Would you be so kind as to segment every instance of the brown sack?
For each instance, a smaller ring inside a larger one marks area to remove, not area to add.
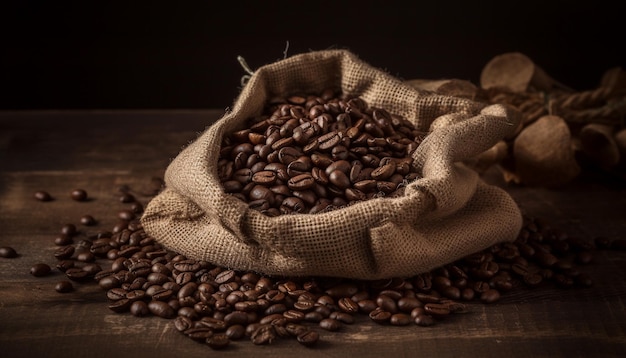
[[[148,204],[141,220],[146,232],[167,248],[191,258],[207,261],[219,266],[271,275],[292,276],[329,276],[360,279],[407,277],[430,270],[500,242],[515,240],[521,225],[521,214],[516,204],[504,190],[487,184],[463,162],[489,149],[518,126],[519,117],[502,105],[488,105],[465,99],[417,90],[385,72],[372,67],[347,50],[329,50],[300,54],[264,66],[255,71],[235,102],[232,110],[206,129],[171,162],[165,173],[166,188]],[[218,177],[217,164],[223,138],[234,131],[244,128],[248,119],[261,114],[267,101],[277,95],[287,96],[296,93],[320,93],[328,87],[340,88],[344,95],[362,97],[368,104],[405,117],[420,130],[430,132],[412,156],[421,176],[407,185],[400,196],[375,198],[323,213],[268,216],[248,207],[247,203],[225,192]]]

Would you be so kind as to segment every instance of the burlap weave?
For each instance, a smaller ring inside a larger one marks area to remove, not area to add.
[[[516,204],[504,190],[487,184],[463,162],[488,149],[516,128],[519,118],[501,105],[487,105],[466,99],[417,90],[382,70],[372,67],[347,50],[325,50],[300,54],[263,66],[256,70],[237,98],[231,111],[209,126],[172,161],[165,172],[165,189],[147,205],[141,220],[146,231],[166,247],[191,258],[205,260],[220,266],[272,275],[291,276],[329,276],[362,279],[407,277],[430,270],[497,243],[514,240],[521,226],[521,214]],[[224,192],[218,176],[217,165],[222,139],[234,130],[242,129],[248,118],[259,115],[271,97],[296,93],[318,93],[329,87],[338,87],[345,95],[361,97],[369,104],[403,116],[429,134],[414,153],[414,163],[422,177],[407,185],[401,196],[376,198],[324,213],[283,215],[271,217],[249,208],[245,202]]]

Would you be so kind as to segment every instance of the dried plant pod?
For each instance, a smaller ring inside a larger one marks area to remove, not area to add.
[[[406,80],[406,83],[419,90],[424,90],[438,93],[439,94],[465,98],[474,100],[476,98],[479,91],[478,87],[469,81],[458,79],[443,79],[437,80],[419,79]]]
[[[561,117],[550,115],[542,117],[522,130],[515,140],[513,146],[513,155],[515,163],[515,173],[522,184],[552,187],[567,183],[579,175],[581,169],[576,160],[573,148],[571,133],[567,124]]]
[[[626,71],[620,67],[613,67],[606,71],[602,77],[600,84],[600,87],[608,88],[611,89],[612,93],[616,95],[622,95],[626,94]]]
[[[579,134],[582,152],[595,164],[604,169],[609,170],[618,164],[620,160],[620,151],[614,138],[614,128],[611,126],[602,124],[592,123],[584,126],[581,130]]]
[[[619,151],[620,155],[620,166],[621,166],[626,168],[626,128],[625,128],[618,131],[614,134],[614,140]]]
[[[484,172],[491,167],[499,163],[507,156],[508,149],[508,145],[503,139],[489,149],[485,151],[473,158],[468,163],[473,169],[480,173]]]
[[[480,87],[484,89],[497,88],[503,88],[515,93],[542,91],[550,92],[556,90],[571,92],[570,88],[557,81],[547,74],[542,68],[538,66],[527,56],[519,52],[510,52],[496,56],[486,64],[481,73],[480,80]]]

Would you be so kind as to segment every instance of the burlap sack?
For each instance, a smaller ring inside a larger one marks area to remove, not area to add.
[[[464,160],[480,154],[516,128],[519,118],[500,105],[487,105],[466,99],[419,91],[385,72],[374,68],[347,50],[329,50],[300,54],[264,66],[255,71],[235,102],[233,108],[179,153],[165,171],[165,189],[147,205],[141,220],[146,231],[166,247],[191,258],[205,260],[220,266],[272,275],[291,276],[329,276],[360,279],[407,277],[430,270],[500,242],[514,240],[521,226],[521,214],[515,202],[500,188],[487,185],[475,172],[463,164]],[[298,93],[316,93],[333,86],[340,87],[344,94],[361,97],[369,104],[403,116],[429,134],[414,153],[414,162],[422,177],[409,184],[401,196],[376,198],[324,213],[283,215],[271,217],[249,208],[244,201],[225,193],[218,178],[217,163],[223,137],[244,126],[248,118],[259,115],[270,97]]]

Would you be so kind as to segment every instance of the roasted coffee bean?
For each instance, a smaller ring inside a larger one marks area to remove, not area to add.
[[[482,292],[480,296],[480,300],[484,303],[493,303],[499,300],[500,298],[500,292],[497,290],[493,289],[489,289],[484,292]]]
[[[148,315],[149,313],[150,315],[150,310],[147,303],[143,301],[133,301],[129,308],[130,312],[133,316],[139,317],[143,317]]]
[[[73,287],[72,283],[69,281],[59,281],[55,286],[55,290],[60,293],[67,293],[73,291],[74,288]]]
[[[70,194],[70,196],[73,200],[78,201],[85,201],[88,199],[88,195],[85,189],[74,189]]]
[[[379,307],[384,311],[391,313],[397,313],[398,311],[397,303],[390,297],[386,295],[382,294],[376,298],[376,302],[378,306]]]
[[[31,266],[30,271],[31,275],[38,277],[41,277],[47,275],[51,272],[51,268],[48,264],[42,263],[38,263]]]
[[[315,180],[310,173],[304,173],[289,179],[287,183],[288,188],[292,190],[296,190],[300,191],[309,189],[315,184]]]
[[[329,331],[337,331],[342,327],[342,323],[339,320],[331,318],[326,318],[321,321],[320,321],[318,325],[322,328]]]
[[[62,260],[58,262],[56,266],[57,269],[62,272],[66,272],[66,270],[74,267],[75,265],[75,264],[74,260]]]
[[[369,312],[368,316],[369,316],[371,320],[375,322],[380,324],[389,322],[390,318],[392,315],[392,313],[385,311],[379,307],[377,307],[377,308]]]
[[[245,325],[237,324],[233,324],[228,327],[224,333],[230,340],[238,340],[242,339],[245,335]]]
[[[95,218],[93,216],[89,215],[82,215],[80,219],[81,224],[85,225],[86,226],[92,226],[97,224],[97,222]]]
[[[425,305],[415,297],[401,297],[397,302],[397,306],[400,311],[405,312],[410,312],[414,309],[419,307],[423,307]]]
[[[69,223],[64,225],[61,228],[61,233],[62,235],[66,235],[70,237],[76,235],[77,231],[76,225]]]
[[[205,340],[206,344],[211,348],[217,350],[226,348],[230,343],[230,339],[227,334],[221,333],[215,333],[217,334],[213,334]]]
[[[261,324],[252,332],[251,336],[251,340],[253,344],[257,345],[270,344],[276,337],[276,333],[274,327],[270,324]]]
[[[345,312],[337,311],[333,311],[328,317],[328,318],[337,320],[338,321],[345,324],[352,324],[356,321],[353,315]]]
[[[116,300],[108,304],[108,308],[113,311],[117,313],[122,313],[127,312],[132,304],[132,301],[125,298],[121,298],[123,299]]]
[[[316,344],[319,340],[319,333],[313,330],[305,330],[296,336],[297,341],[301,344],[308,347],[316,345]]]
[[[397,313],[390,316],[389,320],[390,324],[396,326],[404,326],[409,325],[412,321],[410,315],[409,315],[405,313]]]
[[[53,200],[52,196],[46,191],[40,190],[41,191],[36,191],[34,194],[35,199],[44,202]]]
[[[148,303],[148,308],[151,313],[156,316],[163,318],[174,318],[176,315],[176,313],[172,307],[171,307],[164,301],[153,300]]]
[[[425,313],[428,314],[435,316],[441,316],[450,314],[450,310],[448,305],[437,303],[426,303],[423,308]]]
[[[420,314],[422,315],[417,315],[413,320],[413,321],[416,325],[426,327],[431,326],[435,324],[435,320],[434,319],[431,315],[425,314]]]

